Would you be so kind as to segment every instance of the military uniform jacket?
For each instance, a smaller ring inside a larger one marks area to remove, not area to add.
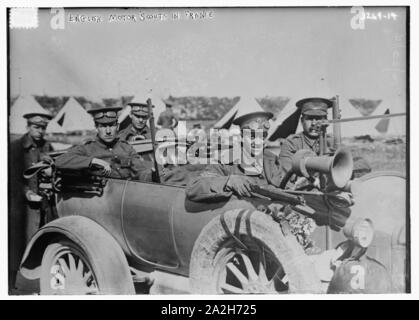
[[[300,133],[294,134],[285,139],[281,145],[281,149],[280,152],[279,157],[281,164],[286,172],[290,171],[292,167],[292,159],[295,154],[298,150],[306,149],[311,150],[318,155],[320,151],[319,138],[313,139],[309,137],[302,132]]]
[[[28,135],[30,134],[25,134],[21,139],[21,145],[23,149],[23,170],[21,174],[23,175],[23,171],[40,161],[43,154],[53,151],[51,144],[47,141],[43,140],[38,144]],[[24,188],[25,193],[30,190],[36,193],[38,192],[38,179],[37,175],[36,175],[29,179],[25,179]]]
[[[131,123],[128,127],[123,130],[119,131],[118,137],[122,140],[130,142],[136,136],[140,135],[144,136],[144,139],[151,139],[151,132],[149,127],[145,126],[142,130],[138,131]]]
[[[55,162],[57,168],[63,170],[82,170],[89,169],[90,174],[103,175],[102,170],[92,167],[91,163],[94,158],[102,159],[110,163],[112,170],[109,177],[119,179],[131,179],[145,181],[152,181],[151,174],[152,163],[148,163],[141,160],[139,156],[131,146],[125,141],[118,139],[111,145],[106,144],[97,137],[87,141],[82,145],[72,147],[65,153],[57,158]]]
[[[232,193],[231,191],[225,191],[226,184],[230,175],[245,175],[244,171],[239,164],[223,165],[225,164],[213,164],[215,165],[210,165],[196,178],[189,183],[186,190],[187,198],[193,201],[203,201],[207,202],[216,201],[226,201],[231,197]],[[248,176],[254,179],[255,184],[260,185],[265,185],[270,184],[279,187],[281,181],[285,174],[277,156],[271,152],[265,149],[263,159],[263,171],[261,174],[253,176]]]
[[[304,149],[308,149],[314,152],[319,156],[320,148],[319,139],[312,139],[307,136],[302,132],[300,133],[291,135],[281,144],[281,148],[280,152],[279,157],[281,164],[286,172],[290,171],[292,167],[292,158],[298,150]],[[362,175],[371,171],[371,168],[368,163],[364,158],[360,157],[353,157],[354,165],[354,177],[358,177]],[[334,151],[332,145],[332,136],[327,136],[326,142],[330,151]]]

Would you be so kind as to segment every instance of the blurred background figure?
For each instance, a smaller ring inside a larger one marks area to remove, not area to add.
[[[172,109],[172,107],[174,103],[171,99],[167,99],[162,101],[166,104],[166,110],[161,113],[160,114],[157,121],[157,125],[161,126],[161,128],[165,129],[169,129],[173,130],[178,124],[178,120]]]

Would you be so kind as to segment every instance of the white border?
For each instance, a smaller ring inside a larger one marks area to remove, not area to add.
[[[8,300],[43,300],[47,299],[60,300],[74,300],[78,299],[93,300],[127,299],[132,300],[207,300],[222,299],[227,301],[231,299],[246,301],[272,299],[290,300],[325,299],[329,300],[356,299],[370,300],[375,299],[419,299],[419,284],[418,275],[419,265],[417,247],[419,235],[415,230],[419,230],[418,205],[418,182],[419,172],[414,160],[419,161],[417,137],[418,129],[412,125],[410,129],[410,184],[411,188],[410,192],[411,234],[411,284],[412,294],[392,295],[288,295],[278,297],[261,295],[249,296],[233,295],[227,296],[193,295],[177,295],[151,296],[145,295],[123,296],[64,296],[56,297],[34,296],[8,296],[7,279],[7,189],[7,132],[7,119],[5,110],[7,105],[7,80],[6,13],[6,7],[136,7],[208,7],[225,6],[229,7],[242,6],[359,6],[372,6],[376,5],[383,6],[410,6],[410,80],[411,95],[410,100],[410,114],[411,124],[415,123],[411,119],[419,119],[418,108],[415,104],[418,100],[418,78],[417,61],[412,57],[419,57],[418,43],[414,39],[418,39],[417,28],[418,13],[419,9],[418,4],[412,0],[406,1],[383,1],[378,2],[369,0],[359,1],[279,1],[258,1],[232,0],[227,4],[222,0],[198,1],[135,1],[131,0],[115,1],[104,0],[98,1],[66,0],[58,1],[47,0],[19,1],[3,0],[0,5],[1,10],[0,17],[0,42],[2,57],[0,64],[2,75],[0,89],[1,103],[4,109],[0,118],[2,130],[0,136],[2,151],[0,158],[1,163],[0,178],[0,200],[3,208],[0,219],[0,298]]]

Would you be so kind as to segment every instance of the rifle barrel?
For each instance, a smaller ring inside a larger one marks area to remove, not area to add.
[[[395,113],[393,114],[388,114],[371,116],[359,117],[346,118],[342,119],[326,120],[325,122],[330,124],[337,123],[349,122],[356,121],[368,120],[375,119],[392,118],[390,117],[404,116],[407,114],[405,113]]]

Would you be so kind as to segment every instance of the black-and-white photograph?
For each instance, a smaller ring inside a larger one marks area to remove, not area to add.
[[[410,293],[409,134],[409,7],[162,7],[8,8],[8,295],[175,295],[299,294],[379,294]]]

